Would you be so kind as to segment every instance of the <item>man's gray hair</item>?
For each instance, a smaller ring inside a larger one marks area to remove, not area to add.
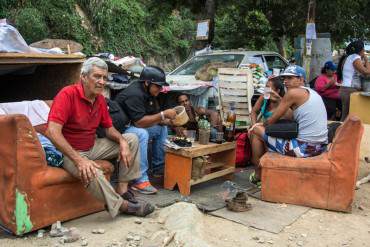
[[[83,63],[81,70],[81,75],[88,75],[91,71],[94,66],[95,66],[101,69],[108,70],[108,66],[107,66],[106,62],[99,58],[95,57],[92,57],[88,59]]]

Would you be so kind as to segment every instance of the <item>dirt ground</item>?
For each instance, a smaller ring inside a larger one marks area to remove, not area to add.
[[[275,234],[252,228],[223,219],[203,214],[193,208],[182,208],[184,203],[171,207],[179,207],[169,214],[167,221],[163,220],[163,215],[168,213],[169,208],[159,209],[147,218],[139,219],[135,217],[121,216],[111,220],[108,214],[103,212],[84,217],[71,221],[62,224],[66,227],[76,227],[88,243],[88,246],[116,247],[123,246],[163,246],[163,240],[169,240],[168,247],[181,246],[192,246],[196,247],[209,246],[221,247],[270,246],[370,246],[370,182],[357,189],[352,214],[333,212],[325,210],[311,209],[292,224],[288,226],[279,234]],[[82,240],[73,243],[59,244],[58,239],[49,237],[47,232],[43,238],[38,238],[36,232],[18,239],[0,232],[0,246],[8,247],[23,246],[81,246]],[[370,164],[361,163],[359,178],[370,173]],[[140,239],[137,245],[128,243],[127,238],[129,234],[138,235]],[[93,234],[91,230],[100,228],[105,229],[105,234]],[[185,245],[178,241],[177,237],[182,237],[188,241]],[[173,240],[171,237],[177,229]]]

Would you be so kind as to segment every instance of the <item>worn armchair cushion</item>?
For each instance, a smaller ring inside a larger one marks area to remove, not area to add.
[[[354,197],[355,183],[357,175],[359,163],[359,154],[361,139],[363,132],[363,127],[360,120],[356,117],[348,117],[344,123],[337,131],[333,143],[328,151],[318,156],[307,158],[296,158],[269,152],[264,155],[261,159],[262,175],[262,199],[268,201],[294,204],[341,211],[350,211],[352,202]]]
[[[80,181],[61,168],[56,168],[47,166],[43,150],[36,134],[27,117],[23,115],[8,115],[4,116],[0,116],[0,218],[0,224],[14,234],[19,235],[45,227],[59,220],[62,221],[68,220],[88,214],[100,211],[104,209],[104,205],[91,196],[85,189]],[[107,161],[96,161],[102,166],[108,178],[114,167]]]

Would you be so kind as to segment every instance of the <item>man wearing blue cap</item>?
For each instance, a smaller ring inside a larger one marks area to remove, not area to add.
[[[315,89],[323,99],[327,112],[327,118],[331,120],[335,120],[336,109],[341,107],[341,102],[339,93],[339,89],[336,72],[337,66],[331,61],[327,61],[321,71],[321,75],[318,76],[315,82]]]
[[[250,134],[254,135],[258,138],[252,138],[252,150],[254,150],[252,156],[252,162],[256,167],[255,176],[250,177],[252,182],[257,182],[260,178],[260,171],[259,162],[262,155],[266,152],[266,148],[270,151],[279,153],[285,155],[296,157],[309,157],[318,155],[326,150],[327,138],[327,116],[324,104],[320,96],[313,90],[304,86],[306,74],[302,67],[295,65],[291,65],[286,68],[284,72],[280,75],[284,82],[287,92],[281,100],[279,105],[271,117],[266,120],[263,124],[259,123],[255,124],[250,130]],[[297,138],[289,139],[284,139],[267,136],[265,132],[265,127],[275,123],[282,117],[289,108],[293,110],[293,118],[298,124],[298,134]]]

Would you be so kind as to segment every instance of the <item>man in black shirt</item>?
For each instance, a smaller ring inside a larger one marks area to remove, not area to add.
[[[159,94],[163,86],[167,85],[165,78],[165,74],[162,69],[154,66],[146,66],[143,70],[140,76],[139,80],[132,82],[126,89],[122,91],[116,96],[115,100],[126,113],[130,119],[132,124],[124,133],[136,133],[141,141],[140,146],[141,157],[140,166],[142,176],[136,180],[132,187],[133,189],[145,194],[152,194],[158,191],[151,185],[147,174],[148,164],[147,151],[148,141],[151,140],[152,148],[152,164],[154,172],[161,170],[164,164],[164,143],[167,137],[167,127],[172,119],[176,118],[176,113],[174,109],[169,109],[162,111],[156,98]]]

